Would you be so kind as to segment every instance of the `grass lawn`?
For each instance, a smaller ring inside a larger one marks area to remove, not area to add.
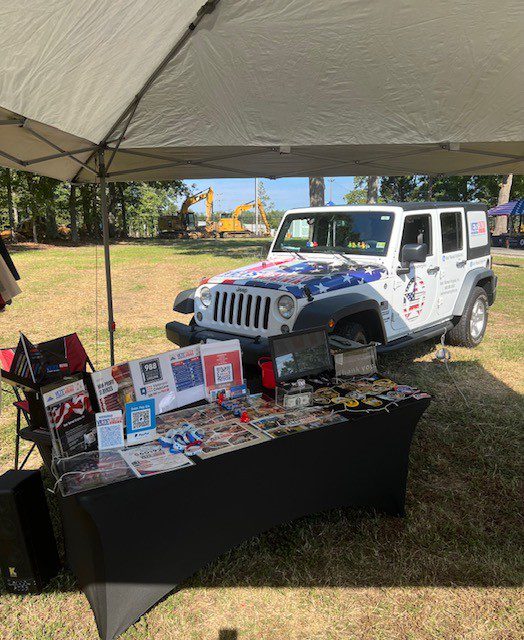
[[[406,518],[370,517],[351,510],[340,510],[301,519],[248,541],[203,570],[155,607],[122,637],[126,639],[219,640],[238,640],[333,639],[405,640],[410,639],[518,640],[524,636],[523,569],[519,438],[524,420],[523,388],[524,316],[524,259],[496,255],[495,268],[499,278],[498,298],[491,310],[488,332],[484,342],[475,350],[452,348],[451,374],[467,399],[467,407],[443,366],[433,361],[434,345],[427,344],[381,358],[381,369],[398,381],[418,385],[435,395],[435,400],[419,424],[412,447]],[[183,241],[161,244],[141,243],[116,245],[112,250],[118,361],[170,349],[164,333],[164,322],[173,318],[172,303],[177,291],[197,284],[201,277],[255,261],[262,253],[264,242],[226,240],[222,241]],[[77,330],[94,362],[101,367],[108,364],[102,248],[33,248],[21,245],[14,256],[22,278],[23,293],[0,319],[0,346],[16,345],[18,330],[23,330],[34,342]],[[98,638],[87,601],[66,571],[40,596],[17,597],[0,590],[0,639],[85,640]],[[9,395],[4,394],[0,430],[0,472],[10,467],[13,453],[14,416]],[[40,466],[38,455],[33,456],[30,466]]]

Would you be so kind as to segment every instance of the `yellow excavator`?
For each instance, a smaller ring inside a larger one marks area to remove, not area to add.
[[[210,186],[208,189],[192,195],[188,196],[183,203],[180,211],[176,214],[159,216],[158,223],[159,235],[162,237],[187,238],[194,238],[207,237],[213,233],[213,206],[214,194],[213,190]],[[196,203],[205,199],[206,201],[206,222],[205,229],[198,226],[196,215],[188,209]]]
[[[236,207],[232,215],[224,214],[215,225],[215,234],[223,238],[230,236],[253,236],[253,232],[244,227],[240,219],[241,214],[254,208],[255,200],[242,204]],[[264,235],[271,236],[271,228],[262,202],[258,198],[258,210],[265,227],[265,231]]]

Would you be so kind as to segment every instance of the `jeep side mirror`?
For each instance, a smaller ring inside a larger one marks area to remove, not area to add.
[[[426,261],[428,250],[428,244],[422,243],[420,244],[406,244],[402,247],[401,254],[401,268],[397,269],[397,274],[400,275],[409,273],[409,266],[413,263],[420,263]]]

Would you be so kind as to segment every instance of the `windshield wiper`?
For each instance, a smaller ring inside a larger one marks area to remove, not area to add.
[[[358,264],[357,262],[347,256],[342,250],[338,250],[334,248],[330,250],[326,249],[321,251],[333,255],[335,255],[340,257],[348,264]]]

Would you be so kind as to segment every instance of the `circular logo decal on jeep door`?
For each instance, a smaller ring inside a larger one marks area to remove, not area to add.
[[[425,301],[426,291],[424,282],[422,279],[414,277],[409,280],[404,294],[403,307],[404,317],[409,320],[414,319],[420,316]]]

